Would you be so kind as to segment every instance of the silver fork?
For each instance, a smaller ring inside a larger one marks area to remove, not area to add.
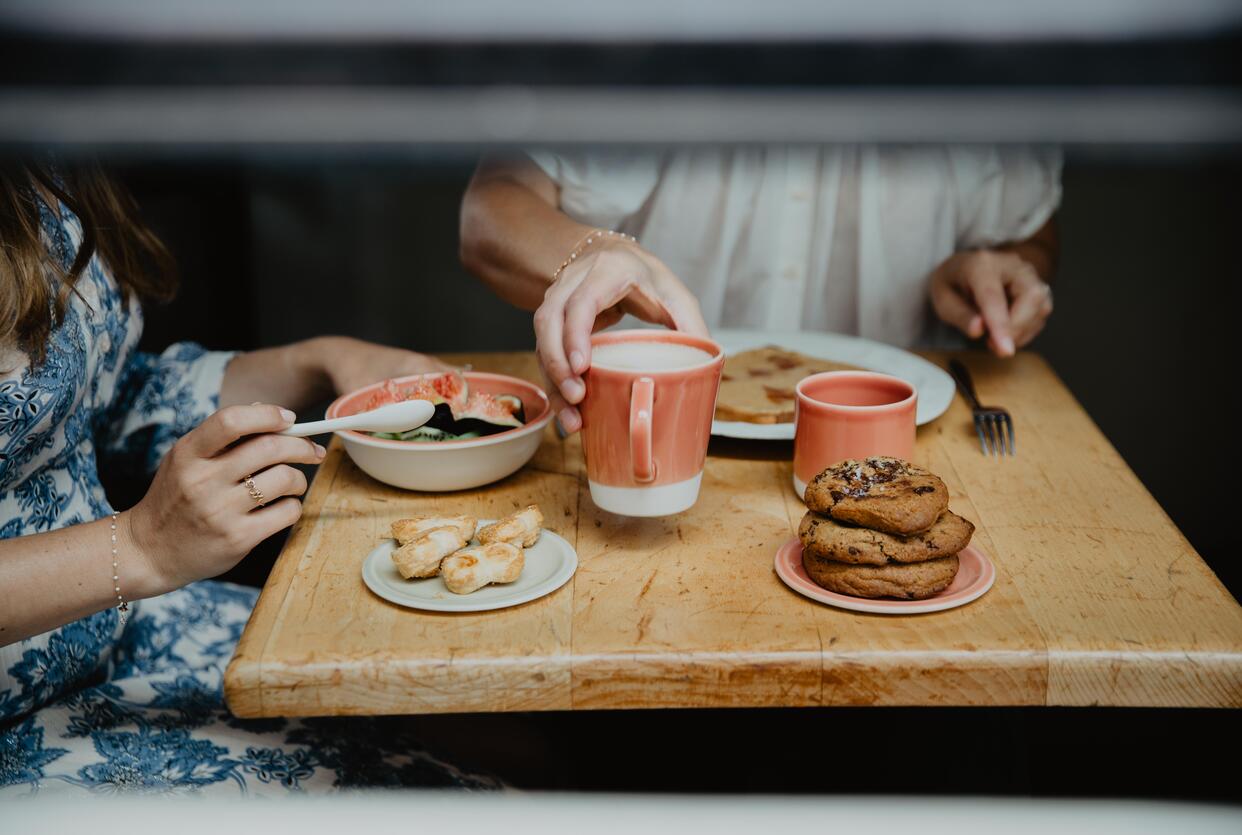
[[[963,395],[971,405],[975,427],[984,455],[1002,455],[1006,454],[1005,441],[1007,435],[1009,456],[1014,456],[1014,429],[1012,417],[1007,410],[999,407],[983,406],[978,399],[971,376],[965,365],[955,358],[949,362],[949,369]]]

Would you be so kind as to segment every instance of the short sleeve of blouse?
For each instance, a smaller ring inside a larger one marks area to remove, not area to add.
[[[956,203],[956,244],[958,249],[992,246],[1028,238],[1041,228],[1058,208],[1061,197],[1062,153],[1056,148],[1025,146],[1003,146],[999,147],[957,147],[950,150],[951,174]]]
[[[154,472],[172,445],[217,409],[224,372],[235,353],[207,351],[195,343],[176,343],[159,355],[137,352],[131,356],[118,382],[116,396],[110,408],[102,446],[105,454],[136,469]]]
[[[532,161],[559,186],[560,194],[560,208],[573,219],[589,225],[612,229],[621,229],[627,220],[638,212],[648,200],[659,182],[662,158],[660,154],[593,151],[553,151],[545,149],[534,149],[526,151]]]

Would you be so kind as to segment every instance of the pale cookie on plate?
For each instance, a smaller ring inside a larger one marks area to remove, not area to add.
[[[889,533],[905,536],[927,531],[947,508],[949,496],[946,486],[938,476],[901,459],[877,456],[861,460],[851,459],[839,462],[816,475],[806,487],[805,502],[809,509],[838,520]]]
[[[465,547],[468,540],[462,537],[459,528],[443,527],[425,532],[420,538],[411,541],[392,552],[391,557],[399,572],[406,579],[423,578],[435,576],[441,570],[441,562],[449,555]]]
[[[947,509],[927,531],[909,536],[902,536],[840,523],[827,516],[809,510],[800,523],[798,534],[805,552],[818,557],[845,563],[881,565],[892,563],[912,563],[941,558],[958,553],[968,545],[975,529],[972,523]]]
[[[506,542],[494,542],[490,544],[460,550],[443,560],[441,567],[442,579],[448,590],[456,594],[468,594],[493,583],[510,583],[518,579],[526,562],[522,548]]]
[[[892,563],[880,566],[849,564],[819,558],[804,551],[802,555],[803,566],[811,580],[821,587],[839,594],[865,598],[879,598],[888,597],[910,600],[920,600],[932,597],[945,589],[953,582],[959,567],[959,557],[955,555],[917,563]]]
[[[436,516],[432,515],[398,520],[391,524],[392,537],[403,545],[420,538],[428,532],[438,528],[454,528],[467,542],[474,537],[477,526],[477,518],[468,515],[448,516]]]
[[[478,530],[478,540],[482,545],[503,542],[523,547],[530,547],[537,541],[541,531],[544,519],[538,505],[531,505]]]

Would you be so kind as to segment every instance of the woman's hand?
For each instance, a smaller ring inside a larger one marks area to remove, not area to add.
[[[346,337],[324,337],[316,341],[321,363],[335,394],[339,395],[353,391],[372,383],[392,378],[424,373],[449,371],[452,367],[429,355]]]
[[[551,400],[562,428],[570,434],[581,428],[581,417],[574,406],[582,400],[586,392],[582,376],[591,361],[591,333],[616,323],[626,312],[646,321],[699,336],[709,335],[696,298],[660,260],[631,242],[606,241],[574,260],[548,288],[534,316],[537,355],[544,373],[552,385]]]
[[[304,475],[288,463],[317,464],[324,458],[324,448],[306,439],[274,435],[294,423],[294,414],[275,405],[232,406],[219,410],[177,442],[161,465],[147,494],[131,511],[123,514],[131,547],[150,569],[146,592],[156,594],[223,573],[238,563],[259,542],[294,523],[301,515],[300,496],[308,487]],[[243,480],[249,475],[264,498],[262,504],[253,498]]]
[[[953,254],[932,273],[929,290],[933,307],[940,318],[973,340],[987,334],[989,348],[1000,357],[1012,356],[1017,349],[1029,343],[1043,328],[1053,309],[1051,289],[1029,262],[1015,253],[995,250],[976,250]]]

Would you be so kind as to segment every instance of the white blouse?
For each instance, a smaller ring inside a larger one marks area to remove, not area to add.
[[[562,211],[582,223],[627,232],[666,263],[697,296],[709,327],[743,327],[776,330],[820,330],[859,335],[903,346],[940,342],[926,287],[931,270],[955,251],[1030,238],[1059,205],[1061,156],[1058,149],[1023,146],[866,146],[701,148],[650,152],[527,152],[559,186]]]

